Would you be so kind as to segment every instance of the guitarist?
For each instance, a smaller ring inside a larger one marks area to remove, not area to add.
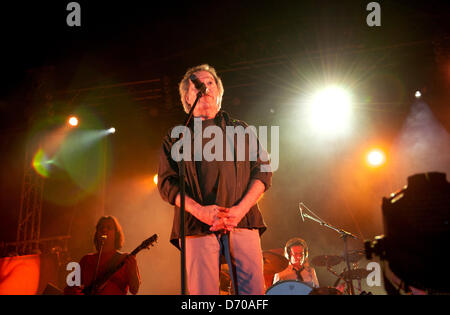
[[[135,256],[130,255],[118,251],[123,247],[124,237],[122,229],[117,219],[112,216],[102,216],[99,220],[96,226],[96,232],[94,238],[94,242],[97,252],[88,254],[83,257],[80,262],[81,272],[81,287],[66,287],[64,291],[67,294],[79,294],[108,295],[125,295],[129,292],[134,295],[137,294],[140,284],[140,276]],[[88,293],[85,288],[90,286],[94,281],[100,279],[123,260],[125,260],[125,264],[111,276],[107,282],[99,288],[95,288]]]

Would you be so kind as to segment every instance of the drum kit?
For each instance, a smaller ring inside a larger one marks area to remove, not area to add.
[[[340,273],[338,273],[331,268],[338,265],[342,262],[345,262],[345,256],[331,255],[322,255],[314,257],[310,262],[316,267],[326,267],[327,270],[337,277],[337,279],[333,287],[341,287],[344,289],[344,287],[338,285],[341,281],[345,286],[345,290],[343,290],[349,294],[354,294],[351,289],[353,289],[353,281],[358,281],[358,288],[361,294],[361,280],[367,277],[371,272],[365,269],[358,268],[358,261],[362,259],[365,255],[364,250],[356,250],[348,253],[348,260],[352,265],[353,269],[345,269]]]
[[[267,295],[344,295],[342,294],[355,295],[355,290],[352,282],[356,280],[358,284],[359,293],[362,294],[361,285],[361,280],[367,277],[371,272],[367,270],[358,268],[358,261],[362,259],[365,255],[364,250],[359,250],[349,251],[347,242],[348,238],[359,239],[355,235],[340,228],[333,226],[322,219],[305,205],[302,201],[299,206],[302,222],[306,218],[318,223],[322,226],[330,229],[336,231],[344,242],[344,255],[322,255],[311,258],[311,264],[316,267],[326,267],[326,269],[338,278],[332,287],[324,287],[314,288],[307,284],[296,280],[291,280],[279,281],[272,285],[274,275],[288,268],[289,262],[284,255],[284,249],[273,249],[263,251],[264,275]],[[227,263],[222,263],[220,279],[220,286],[221,294],[232,294],[232,286]],[[342,272],[338,273],[331,268],[338,265],[343,262],[346,266]]]
[[[287,259],[283,255],[283,249],[273,249],[269,250],[263,251],[264,279],[265,278],[266,287],[268,287],[272,284],[273,276],[277,273],[283,270],[287,267],[289,263]],[[221,295],[233,294],[232,284],[228,265],[224,259],[221,261],[220,282],[220,291]]]
[[[266,292],[267,295],[342,295],[346,293],[350,294],[349,282],[356,280],[360,281],[366,277],[370,272],[365,269],[361,269],[357,268],[349,270],[345,270],[339,274],[331,268],[345,261],[344,256],[332,255],[322,255],[313,257],[310,262],[315,267],[325,267],[338,278],[333,287],[324,287],[314,288],[307,284],[296,280],[292,280],[280,281],[272,285],[274,275],[282,271],[288,267],[289,262],[283,255],[283,249],[279,249],[263,250],[264,276],[267,289]],[[227,265],[224,261],[221,266],[220,279],[220,291],[222,295],[233,294],[231,279]],[[364,251],[352,251],[348,255],[350,261],[355,268],[359,260],[364,257]],[[346,289],[340,285],[344,289],[338,290],[338,284],[342,281],[346,285]]]

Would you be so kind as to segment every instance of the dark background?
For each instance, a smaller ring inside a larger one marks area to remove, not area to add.
[[[160,234],[160,242],[151,251],[140,254],[139,265],[143,281],[142,294],[179,294],[179,252],[168,242],[173,212],[170,206],[162,201],[152,181],[157,169],[157,157],[161,139],[170,127],[183,121],[185,116],[179,100],[177,85],[187,68],[204,63],[215,66],[226,90],[221,108],[254,126],[280,126],[279,169],[274,173],[273,185],[259,203],[269,229],[262,237],[263,250],[281,248],[290,237],[300,236],[309,242],[311,257],[324,254],[342,254],[343,244],[337,233],[310,221],[303,223],[298,214],[298,202],[303,202],[326,221],[360,236],[360,241],[350,241],[351,249],[361,249],[363,240],[382,234],[381,199],[405,185],[407,176],[426,171],[450,172],[449,140],[450,118],[449,104],[450,64],[450,4],[444,1],[381,1],[381,27],[369,27],[366,23],[368,1],[285,1],[167,2],[161,3],[81,1],[81,27],[69,27],[66,23],[68,1],[1,4],[2,79],[0,101],[1,188],[0,241],[15,242],[25,160],[25,147],[36,145],[36,136],[64,125],[69,114],[79,113],[81,129],[104,129],[114,126],[118,131],[107,138],[105,214],[115,215],[123,225],[126,241],[124,251],[130,251],[153,233]],[[62,171],[53,173],[45,182],[41,237],[72,235],[69,245],[70,259],[77,260],[92,248],[91,239],[97,218],[101,213],[101,173],[100,151],[93,149],[77,158],[77,169],[93,177],[82,185]],[[327,139],[318,137],[309,128],[303,113],[306,98],[317,89],[333,83],[347,87],[353,96],[353,131],[345,137]],[[364,161],[365,152],[373,146],[381,146],[387,153],[387,164],[379,169],[368,168]],[[320,285],[332,285],[335,277],[318,267]],[[419,88],[423,95],[419,102],[413,97]],[[382,294],[383,288],[367,288]],[[367,261],[361,260],[360,267],[365,268]]]

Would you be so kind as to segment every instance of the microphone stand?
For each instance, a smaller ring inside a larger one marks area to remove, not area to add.
[[[95,283],[95,282],[97,279],[98,272],[100,261],[102,254],[104,243],[106,238],[100,237],[100,245],[98,258],[94,275],[93,279],[91,283]],[[96,288],[93,287],[91,292],[89,292],[89,294],[92,294],[92,292],[95,292]]]
[[[182,157],[179,163],[179,175],[180,197],[180,239],[181,261],[181,294],[186,296],[186,292],[185,275],[186,271],[185,266],[186,266],[185,243],[185,164],[182,151]],[[198,101],[203,94],[200,90],[197,94],[196,99],[189,112],[188,117],[185,123],[185,127],[188,127],[193,115],[193,112],[196,106]]]
[[[348,246],[347,242],[348,236],[355,239],[359,239],[351,233],[344,230],[331,225],[323,220],[321,218],[302,203],[300,203],[300,208],[302,219],[307,218],[312,220],[318,223],[323,226],[327,227],[339,233],[344,242],[344,259],[346,263],[349,273],[351,269],[350,264],[348,253]],[[349,285],[350,295],[354,295],[353,279],[344,279]],[[313,217],[308,214],[302,212],[303,207],[316,217]]]

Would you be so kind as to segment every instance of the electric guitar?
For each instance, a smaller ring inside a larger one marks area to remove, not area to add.
[[[100,277],[88,286],[85,287],[82,291],[83,294],[88,295],[95,295],[99,293],[103,288],[108,280],[121,268],[122,268],[125,263],[125,258],[121,262],[109,270]],[[157,234],[154,235],[144,241],[128,255],[134,256],[138,253],[145,248],[149,249],[149,247],[154,245],[158,238]]]

